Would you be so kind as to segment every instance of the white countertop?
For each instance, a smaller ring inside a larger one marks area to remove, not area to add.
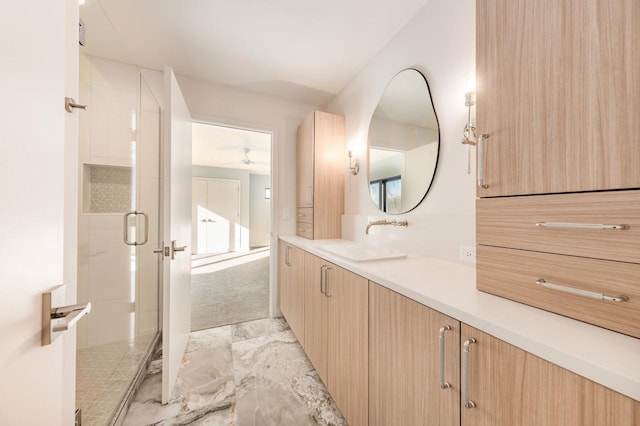
[[[474,267],[411,254],[402,259],[355,262],[318,249],[321,245],[349,242],[345,240],[310,240],[295,236],[280,236],[283,240],[447,315],[551,362],[632,398],[640,401],[640,339],[631,337],[476,290]]]

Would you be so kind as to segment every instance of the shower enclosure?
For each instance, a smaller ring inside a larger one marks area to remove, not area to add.
[[[153,252],[161,245],[160,228],[160,107],[137,67],[98,58],[80,55],[80,98],[89,108],[80,115],[79,136],[79,162],[80,180],[78,274],[78,303],[92,302],[92,313],[77,326],[77,380],[76,407],[82,410],[83,425],[109,425],[116,421],[159,337],[159,294],[161,274],[161,256]]]

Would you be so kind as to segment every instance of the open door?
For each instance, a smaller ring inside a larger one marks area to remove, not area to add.
[[[164,237],[163,288],[163,329],[162,333],[163,357],[162,388],[162,404],[169,402],[190,333],[191,311],[191,169],[191,117],[172,69],[166,66],[164,89],[164,146],[163,233]]]
[[[65,97],[78,99],[78,2],[70,0],[36,0],[32,2],[19,2],[4,9],[0,30],[0,53],[6,65],[0,87],[3,95],[0,104],[2,123],[0,127],[0,196],[2,203],[0,210],[0,234],[5,245],[0,261],[0,425],[71,425],[74,417],[75,357],[75,325],[71,327],[48,345],[42,343],[43,316],[51,316],[51,311],[43,313],[43,293],[64,283],[66,296],[59,302],[63,305],[75,304],[76,280],[77,174],[77,117],[82,111],[65,112]]]

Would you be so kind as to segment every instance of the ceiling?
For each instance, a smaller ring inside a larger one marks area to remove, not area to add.
[[[170,65],[176,74],[212,83],[260,93],[321,107],[342,90],[429,0],[174,0],[87,0],[80,8],[80,14],[85,24],[86,42],[82,50],[85,54],[158,70]],[[198,165],[249,170],[253,173],[268,174],[270,170],[271,135],[193,123],[193,164]],[[252,160],[250,164],[242,163],[245,158]]]
[[[87,54],[158,70],[168,64],[179,75],[319,106],[323,105],[342,90],[346,85],[394,36],[429,0],[134,0],[86,0],[79,9],[86,28],[86,45],[82,50]]]
[[[192,163],[195,165],[246,170],[253,174],[270,174],[271,150],[271,134],[245,130],[228,127],[197,123],[192,124]]]

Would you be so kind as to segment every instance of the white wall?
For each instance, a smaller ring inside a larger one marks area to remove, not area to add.
[[[315,106],[213,84],[189,78],[178,76],[178,81],[190,111],[195,121],[207,123],[228,125],[241,128],[271,132],[273,136],[272,143],[272,168],[274,172],[272,176],[272,193],[273,213],[276,217],[274,235],[295,234],[296,182],[296,131],[298,126],[309,112],[318,108]],[[158,101],[162,104],[162,74],[158,71],[143,69],[142,73],[145,79],[150,83]],[[287,208],[291,214],[289,219],[283,219],[283,212]]]
[[[270,199],[265,199],[265,188],[271,188],[270,175],[263,175],[251,174],[250,179],[250,247],[265,246],[269,244]]]
[[[475,185],[474,174],[466,175],[466,149],[460,142],[466,118],[464,99],[469,74],[475,70],[475,25],[474,2],[470,0],[451,1],[445,0],[431,0],[398,34],[350,83],[327,107],[329,111],[345,115],[347,144],[353,147],[355,155],[361,160],[367,158],[366,147],[369,122],[378,101],[392,77],[402,69],[415,68],[422,72],[428,80],[440,126],[441,142],[438,169],[431,190],[421,205],[411,212],[396,218],[408,219],[409,228],[374,227],[367,237],[364,232],[367,220],[385,217],[372,204],[368,194],[367,175],[364,171],[357,176],[347,175],[345,202],[345,215],[343,219],[343,237],[359,241],[367,241],[373,244],[385,244],[399,249],[457,262],[460,244],[475,245]]]

